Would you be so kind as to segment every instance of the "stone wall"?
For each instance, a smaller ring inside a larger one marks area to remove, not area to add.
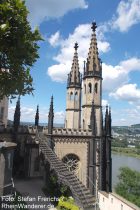
[[[0,196],[3,195],[11,194],[12,192],[13,185],[12,182],[12,176],[13,160],[14,150],[16,146],[16,144],[12,143],[5,143],[7,142],[1,143],[0,141]]]
[[[70,154],[74,154],[79,157],[79,162],[78,171],[77,169],[76,174],[80,181],[86,186],[87,186],[87,177],[88,159],[88,143],[86,142],[56,142],[55,145],[55,152],[60,159],[63,159],[66,155]]]

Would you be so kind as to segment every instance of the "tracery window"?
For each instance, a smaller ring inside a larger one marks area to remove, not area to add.
[[[64,162],[67,167],[69,171],[73,171],[73,172],[77,173],[80,167],[80,160],[78,156],[74,154],[70,153],[71,154],[67,154],[67,155],[63,157],[62,161]]]

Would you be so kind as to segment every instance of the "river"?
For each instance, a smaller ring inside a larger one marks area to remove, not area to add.
[[[118,177],[119,173],[119,168],[122,167],[126,166],[132,169],[140,172],[140,159],[132,157],[126,156],[119,154],[112,154],[112,183],[113,187],[115,186],[118,181],[117,175]]]

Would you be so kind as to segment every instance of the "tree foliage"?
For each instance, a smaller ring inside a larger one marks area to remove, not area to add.
[[[79,210],[79,207],[75,205],[74,201],[75,200],[71,197],[68,198],[63,196],[59,198],[58,209],[61,210]]]
[[[140,207],[140,173],[127,167],[124,167],[120,168],[119,182],[116,187],[115,189],[116,193],[120,195],[128,200],[133,203]]]
[[[39,56],[38,55],[38,49],[39,47],[37,43],[40,40],[42,40],[40,35],[38,29],[32,30],[30,25],[27,19],[28,12],[24,1],[20,0],[0,0],[0,100],[4,95],[13,97],[17,95],[23,95],[32,93],[33,89],[33,85],[32,84],[33,80],[30,73],[30,69]]]

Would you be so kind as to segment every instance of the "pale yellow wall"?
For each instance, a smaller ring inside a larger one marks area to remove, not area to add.
[[[101,105],[101,79],[91,78],[87,78],[83,80],[83,85],[82,96],[83,100],[82,101],[82,105],[91,105],[94,98],[94,104],[97,105]],[[90,82],[92,85],[92,93],[89,93],[89,88],[88,86]],[[98,85],[98,91],[96,94],[94,87],[95,89],[95,84],[97,83]],[[86,85],[86,89],[85,91],[85,87]]]
[[[62,143],[56,142],[55,145],[55,152],[60,159],[61,159],[68,154],[75,154],[79,157],[80,161],[80,168],[77,172],[77,175],[81,182],[86,186],[87,184],[87,172],[88,164],[87,166],[88,162],[88,144],[86,143],[79,143],[75,142],[74,144],[74,142],[70,143],[71,142],[66,143]]]
[[[101,106],[101,99],[102,95],[101,90],[101,84],[102,80],[101,79],[93,78],[85,78],[87,79],[83,80],[83,84],[82,99],[82,128],[84,129],[88,129],[90,124],[91,108],[91,106],[94,99],[94,105],[99,106]],[[96,112],[97,130],[97,135],[100,135],[101,115],[101,108],[96,108]],[[89,83],[93,84],[92,85],[92,91],[93,92],[89,93]],[[96,82],[98,85],[98,90],[96,94],[95,90],[95,86]]]
[[[79,88],[70,88],[67,90],[66,105],[66,113],[65,128],[78,129],[80,128],[81,116],[81,110],[80,112],[81,106],[81,89]],[[71,93],[73,93],[73,94],[71,98]],[[71,110],[68,109],[73,109]]]

